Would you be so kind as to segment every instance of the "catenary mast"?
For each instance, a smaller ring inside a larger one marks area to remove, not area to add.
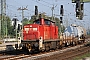
[[[6,21],[6,0],[1,0],[1,14],[0,27],[0,38],[3,38],[5,35],[5,33],[7,37],[7,34],[6,27],[7,29],[6,24],[7,24]]]

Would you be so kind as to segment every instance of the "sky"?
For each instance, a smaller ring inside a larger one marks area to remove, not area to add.
[[[60,10],[59,12],[60,8],[60,5],[63,5],[64,9],[63,23],[66,27],[68,25],[75,24],[80,25],[88,29],[89,27],[90,29],[90,2],[88,3],[84,3],[84,15],[85,15],[83,19],[84,20],[78,20],[75,15],[75,3],[72,3],[72,0],[6,0],[6,15],[10,16],[11,19],[15,17],[16,15],[17,17],[21,22],[22,18],[22,12],[20,10],[16,10],[21,7],[22,7],[22,6],[26,8],[26,6],[28,10],[25,10],[24,13],[24,17],[30,19],[33,14],[34,16],[35,5],[39,6],[38,7],[38,11],[42,13],[44,12],[47,14],[45,15],[52,16],[52,12],[51,9],[54,5],[55,8],[54,9],[55,18],[56,17],[60,18],[59,17],[58,15],[60,15]]]

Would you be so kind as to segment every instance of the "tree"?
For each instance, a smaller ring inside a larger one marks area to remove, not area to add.
[[[10,36],[15,36],[15,32],[14,28],[11,24],[11,20],[8,16],[6,17],[7,23],[7,35]]]
[[[24,18],[22,22],[23,22],[23,26],[27,24],[29,24],[29,20],[26,18]]]
[[[3,18],[2,20],[0,16],[1,24],[1,38],[7,37],[7,35],[9,35],[11,23],[11,19],[7,16],[2,16]]]
[[[58,28],[59,34],[58,32],[59,35],[64,32],[65,28],[64,25],[61,25],[59,18],[55,17],[54,19],[55,23],[58,27]]]
[[[30,22],[31,25],[34,21],[35,19],[36,21],[36,16],[34,15],[32,16],[31,17],[31,18],[29,22]]]

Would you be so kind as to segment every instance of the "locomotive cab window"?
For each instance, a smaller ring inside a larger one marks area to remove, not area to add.
[[[40,20],[36,20],[35,22],[36,24],[40,24]]]
[[[48,25],[50,25],[50,20],[45,20],[45,24]]]

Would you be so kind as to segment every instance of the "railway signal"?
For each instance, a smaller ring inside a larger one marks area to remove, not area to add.
[[[76,3],[76,9],[75,7],[76,11],[76,17],[80,20],[84,19],[83,18],[84,8],[84,4],[85,2],[89,2],[90,1],[80,0],[72,0],[72,3]]]
[[[83,3],[84,5],[83,1],[81,4],[80,0],[76,0],[75,3],[76,1],[76,17],[81,20],[83,19]]]
[[[84,3],[81,3],[80,6],[81,11],[80,12],[80,20],[84,19],[83,18],[84,12],[83,14],[84,10]]]
[[[63,6],[62,4],[60,10],[60,15],[63,16],[64,15],[64,11]]]
[[[64,15],[64,10],[63,5],[61,5],[60,10],[60,22],[61,26],[63,22],[62,20]]]
[[[16,29],[17,21],[16,17],[15,19],[14,17],[14,29]]]
[[[76,1],[76,17],[79,17],[80,15],[80,1]]]
[[[19,23],[18,25],[18,31],[22,30],[21,29],[21,25]]]
[[[38,6],[35,6],[35,15],[38,15]]]
[[[81,3],[81,10],[84,10],[84,3]]]

